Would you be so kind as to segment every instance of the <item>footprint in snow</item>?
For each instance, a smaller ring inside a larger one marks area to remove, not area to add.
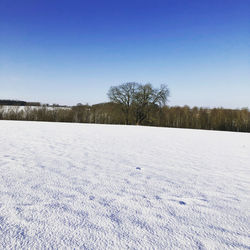
[[[95,198],[95,196],[90,195],[89,198],[90,200],[94,200]]]
[[[157,195],[155,197],[156,200],[161,200],[161,197]]]

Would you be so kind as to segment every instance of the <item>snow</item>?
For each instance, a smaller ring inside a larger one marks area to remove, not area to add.
[[[240,133],[131,126],[9,121],[0,121],[0,249],[63,249],[67,248],[86,249],[250,249],[250,134]]]
[[[40,109],[45,108],[42,106],[22,106],[6,105],[0,105],[0,112],[1,110],[5,113],[7,113],[12,111],[17,112],[21,111],[25,111],[25,109],[37,110]],[[55,110],[64,109],[68,110],[66,109],[71,109],[71,107],[54,107],[48,106],[50,107],[45,106],[46,109],[49,110]]]

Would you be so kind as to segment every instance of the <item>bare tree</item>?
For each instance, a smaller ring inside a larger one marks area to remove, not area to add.
[[[129,118],[132,110],[136,124],[141,124],[146,118],[149,120],[150,111],[157,108],[157,107],[161,107],[165,105],[168,100],[169,92],[169,88],[165,85],[161,85],[160,89],[156,89],[149,83],[144,85],[133,82],[125,83],[115,87],[111,87],[108,93],[108,97],[110,98],[111,102],[117,103],[121,105],[121,108],[125,116],[125,124],[129,124]]]
[[[138,87],[138,84],[134,82],[127,82],[129,83],[125,83],[118,86],[113,86],[109,89],[108,94],[108,96],[111,101],[112,102],[117,103],[121,105],[121,108],[125,116],[125,124],[129,124],[129,118],[131,106],[133,101],[135,92]]]
[[[4,109],[2,105],[0,105],[0,119],[4,119],[3,118]]]
[[[134,96],[134,99],[132,104],[135,116],[137,126],[138,125],[140,125],[145,119],[149,124],[150,117],[150,113],[154,112],[154,111],[158,110],[159,107],[161,107],[165,106],[168,100],[169,94],[169,90],[167,86],[165,85],[161,85],[160,89],[154,89],[152,85],[149,83],[144,85],[140,84]]]

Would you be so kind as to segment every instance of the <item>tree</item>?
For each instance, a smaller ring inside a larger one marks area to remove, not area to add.
[[[149,124],[149,120],[150,112],[159,108],[166,105],[169,95],[169,88],[165,85],[161,85],[160,89],[154,89],[150,83],[144,85],[133,82],[125,83],[115,87],[111,87],[108,93],[108,96],[111,102],[119,104],[125,116],[125,124],[129,124],[129,117],[133,114],[135,122],[138,125],[142,124],[146,119]]]
[[[130,113],[131,105],[133,101],[135,92],[138,87],[138,84],[134,82],[127,82],[129,83],[125,83],[118,86],[113,86],[109,89],[108,94],[110,101],[115,103],[120,104],[122,110],[125,116],[125,124],[129,124],[129,117]]]
[[[168,87],[165,85],[161,85],[160,89],[154,89],[152,85],[149,83],[144,85],[140,84],[139,84],[136,92],[135,93],[132,105],[135,113],[136,123],[138,125],[142,124],[143,121],[147,120],[147,123],[150,123],[150,113],[156,111],[160,108],[166,105],[167,101],[168,101],[169,91]]]

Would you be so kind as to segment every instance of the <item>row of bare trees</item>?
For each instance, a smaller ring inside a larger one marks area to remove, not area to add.
[[[195,107],[191,108],[187,106],[181,107],[171,107],[167,106],[161,107],[154,106],[149,112],[147,109],[147,117],[140,123],[143,125],[183,128],[205,129],[212,130],[235,131],[250,132],[250,112],[247,108],[234,110],[230,109],[217,108],[211,109]],[[111,124],[123,124],[127,123],[127,119],[122,111],[121,112],[122,107],[120,104],[112,103],[104,103],[91,106],[86,105],[76,106],[69,108],[53,108],[43,107],[39,108],[29,107],[22,108],[18,107],[13,107],[6,109],[4,107],[0,108],[0,119],[5,120],[18,120],[41,121],[64,122],[90,123]],[[136,118],[131,110],[128,120],[130,125],[136,125]]]
[[[111,102],[92,105],[93,106],[79,104],[72,107],[49,107],[46,105],[38,107],[23,106],[25,107],[16,106],[8,107],[4,106],[0,107],[0,119],[9,120],[49,121],[58,122],[96,123],[103,124],[119,124],[142,125],[183,128],[203,129],[214,130],[233,131],[250,132],[250,112],[248,108],[238,109],[232,109],[216,108],[212,109],[195,107],[191,108],[187,106],[181,107],[178,106],[172,107],[166,105],[169,95],[169,90],[166,85],[162,85],[159,89],[155,88],[150,84],[127,83],[112,87],[107,91]]]

